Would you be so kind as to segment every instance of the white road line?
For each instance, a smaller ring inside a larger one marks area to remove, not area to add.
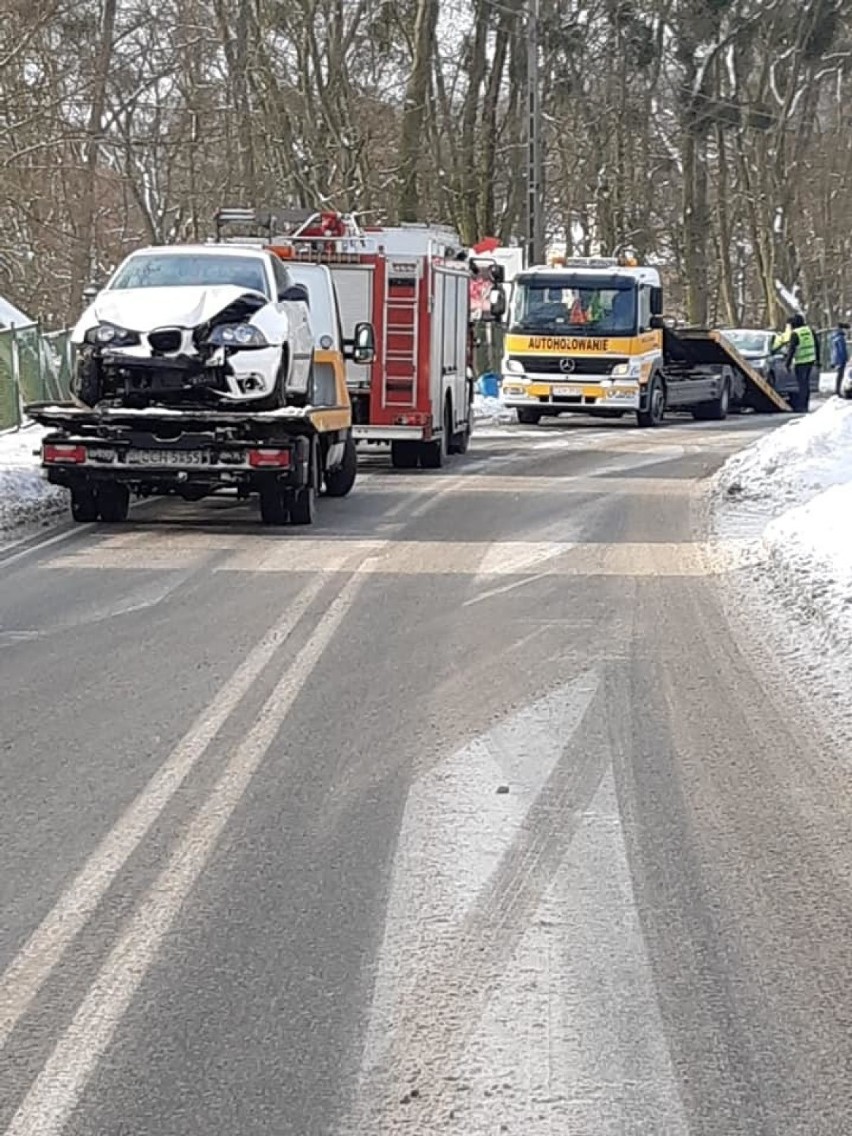
[[[157,954],[162,941],[209,858],[218,839],[266,755],[288,713],[355,600],[364,577],[352,576],[329,606],[310,637],[267,699],[253,728],[231,758],[221,778],[188,827],[167,864],[143,898],[74,1017],[13,1118],[5,1136],[58,1136],[72,1112],[89,1078],[108,1045],[115,1030]]]
[[[280,620],[265,634],[194,722],[177,746],[88,859],[79,873],[14,959],[0,980],[0,1048],[4,1043],[64,953],[96,909],[110,885],[205,752],[224,723],[244,697],[328,581],[323,574],[300,591]]]
[[[53,545],[64,542],[75,536],[95,528],[94,524],[89,525],[81,525],[42,540],[35,541],[31,538],[26,538],[8,547],[14,548],[19,544],[28,544],[24,549],[6,556],[2,547],[0,547],[0,566],[5,567]]]

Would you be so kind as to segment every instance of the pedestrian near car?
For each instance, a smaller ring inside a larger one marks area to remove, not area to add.
[[[839,321],[836,328],[832,333],[830,341],[831,353],[831,367],[836,370],[836,384],[835,393],[839,396],[843,394],[843,381],[849,358],[847,339],[847,334],[850,324]]]
[[[793,367],[797,385],[792,409],[799,413],[807,413],[809,408],[812,369],[819,364],[819,350],[816,336],[801,314],[795,313],[789,321],[790,334],[786,344],[787,349],[786,362],[788,367]]]

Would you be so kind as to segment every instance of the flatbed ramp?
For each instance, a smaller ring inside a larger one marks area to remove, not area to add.
[[[775,390],[760,373],[755,370],[724,337],[720,331],[700,328],[684,328],[674,332],[667,328],[664,332],[664,354],[666,359],[700,365],[728,365],[743,379],[744,387],[742,404],[760,413],[774,413],[791,412],[792,408],[784,397]]]

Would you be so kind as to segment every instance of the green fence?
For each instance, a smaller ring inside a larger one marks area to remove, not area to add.
[[[28,402],[63,400],[69,398],[71,370],[70,332],[43,333],[36,323],[24,326],[0,330],[0,430],[19,427],[23,420],[23,408]]]

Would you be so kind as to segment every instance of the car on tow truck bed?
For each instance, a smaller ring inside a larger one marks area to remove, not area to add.
[[[72,335],[78,351],[75,387],[78,405],[35,404],[27,409],[31,417],[54,431],[44,439],[42,457],[47,480],[70,489],[72,514],[77,521],[124,521],[131,496],[173,495],[192,501],[229,489],[241,497],[259,494],[263,522],[304,524],[313,521],[316,497],[322,487],[331,496],[346,496],[356,479],[357,461],[346,375],[346,360],[369,365],[374,353],[372,326],[361,322],[350,340],[343,340],[336,291],[328,268],[315,264],[295,282],[281,261],[266,250],[212,245],[146,249],[129,257],[83,315]]]

